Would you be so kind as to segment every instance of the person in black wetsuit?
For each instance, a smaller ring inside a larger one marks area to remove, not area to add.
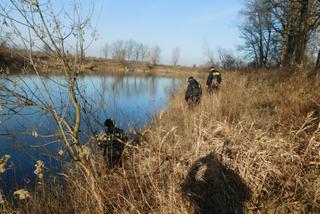
[[[188,79],[188,86],[185,95],[185,99],[190,105],[190,103],[195,104],[200,102],[200,100],[202,93],[202,89],[200,83],[195,79],[191,76]]]
[[[110,119],[110,118],[106,120],[104,124],[105,128],[105,133],[101,134],[98,138],[97,143],[98,141],[98,146],[102,148],[103,150],[103,156],[105,156],[110,167],[113,167],[117,165],[121,164],[121,158],[123,150],[124,150],[125,144],[128,140],[128,138],[126,134],[123,129],[116,127],[112,119]]]

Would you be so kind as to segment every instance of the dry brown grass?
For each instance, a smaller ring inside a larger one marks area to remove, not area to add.
[[[320,83],[320,77],[301,74],[258,73],[246,74],[228,72],[224,76],[224,81],[218,93],[209,96],[205,91],[200,105],[191,109],[187,107],[183,99],[183,90],[174,96],[167,110],[159,114],[151,125],[144,130],[141,145],[126,147],[123,167],[111,170],[107,168],[99,155],[89,160],[86,167],[68,166],[65,174],[66,182],[64,188],[60,185],[53,185],[34,194],[20,209],[30,213],[41,213],[44,209],[52,213],[103,213],[220,213],[320,213],[320,94],[318,90]]]
[[[206,157],[211,153],[218,155],[223,166],[232,170],[241,177],[246,185],[251,191],[251,197],[245,205],[245,212],[267,212],[286,213],[290,212],[303,213],[318,212],[320,208],[319,193],[319,164],[320,134],[319,129],[320,107],[319,103],[320,95],[317,89],[320,82],[317,76],[309,77],[299,74],[290,76],[274,73],[250,74],[228,73],[219,93],[212,96],[204,95],[200,106],[191,110],[186,107],[181,94],[173,100],[169,109],[159,116],[149,130],[148,139],[143,148],[146,152],[141,152],[141,160],[138,160],[141,171],[149,173],[153,169],[157,169],[164,174],[153,179],[163,182],[169,182],[167,191],[171,190],[171,197],[165,194],[166,190],[162,188],[160,192],[155,193],[163,202],[159,201],[157,212],[166,213],[174,206],[174,212],[192,211],[187,202],[182,198],[180,185],[184,180],[192,164],[202,157]],[[204,203],[212,203],[211,198],[204,198]],[[170,177],[170,181],[164,181],[166,177]],[[192,206],[199,206],[198,202]],[[222,190],[228,188],[222,186]]]

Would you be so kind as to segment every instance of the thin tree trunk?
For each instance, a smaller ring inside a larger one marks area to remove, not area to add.
[[[316,67],[319,68],[320,68],[320,47],[319,50],[317,58]]]
[[[284,53],[283,58],[281,63],[283,67],[289,67],[291,66],[293,62],[293,58],[295,50],[295,34],[294,30],[290,29],[289,34],[287,38],[287,40],[284,44],[285,47],[284,48],[285,52]]]
[[[262,20],[261,14],[259,12],[258,16],[259,14],[259,24],[258,22],[259,34],[259,61],[258,66],[260,67],[264,66],[264,50],[263,37]]]
[[[298,32],[296,37],[295,46],[295,64],[299,66],[303,66],[303,60],[308,40],[309,40],[309,20],[308,22],[309,16],[309,6],[310,0],[302,0],[304,1],[300,1],[300,12]]]
[[[285,25],[283,37],[282,51],[281,58],[281,66],[284,67],[289,67],[293,65],[295,59],[294,56],[296,50],[297,36],[298,33],[296,27],[297,29],[297,16],[296,18],[297,12],[296,13],[297,3],[299,2],[289,1],[286,6],[287,6],[287,12],[286,16],[287,22]]]

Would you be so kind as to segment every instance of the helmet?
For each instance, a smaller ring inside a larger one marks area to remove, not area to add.
[[[216,68],[212,66],[211,68],[210,66],[210,71],[212,72],[216,72],[220,71]]]
[[[105,127],[109,128],[113,128],[115,125],[112,119],[111,118],[107,118],[109,119],[106,119],[105,124],[104,122]]]
[[[193,76],[189,76],[191,77],[188,77],[188,82],[189,82],[195,78]]]

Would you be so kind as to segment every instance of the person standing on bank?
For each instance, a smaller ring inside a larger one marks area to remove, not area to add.
[[[209,93],[213,93],[214,90],[218,90],[219,88],[219,86],[222,81],[222,79],[221,74],[219,70],[213,67],[210,67],[209,73],[207,79],[207,83],[206,81],[207,88]]]
[[[190,104],[197,104],[201,101],[200,100],[202,93],[202,89],[200,83],[195,79],[191,76],[188,79],[188,86],[185,95],[185,100]]]

